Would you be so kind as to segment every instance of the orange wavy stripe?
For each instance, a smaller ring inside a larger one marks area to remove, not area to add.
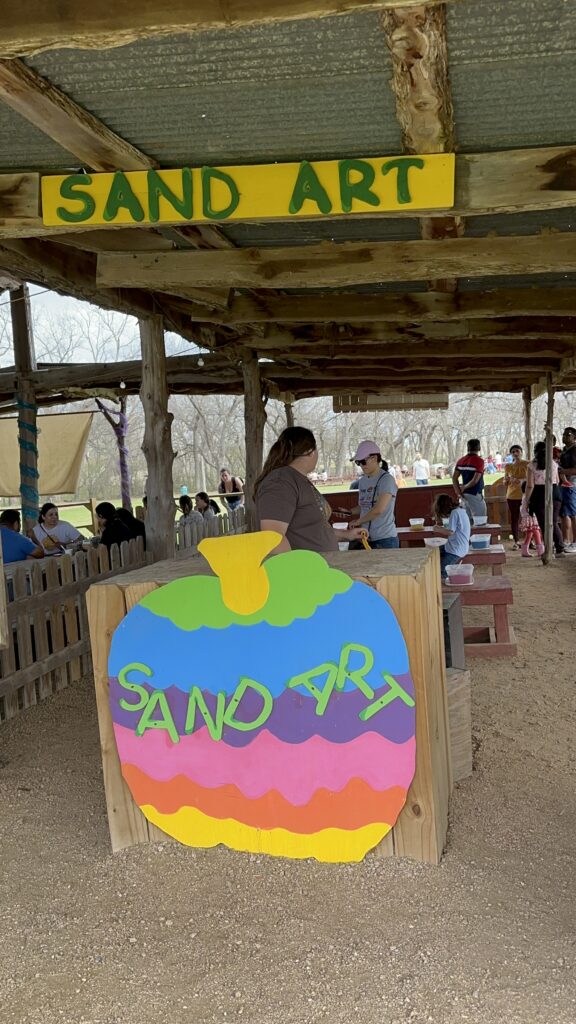
[[[204,788],[181,774],[166,782],[160,782],[150,778],[138,768],[127,763],[122,766],[123,775],[138,805],[151,805],[163,814],[173,814],[183,807],[193,807],[216,819],[231,819],[261,829],[282,828],[295,833],[310,834],[326,828],[357,829],[376,822],[393,825],[406,800],[406,789],[395,786],[383,792],[374,791],[363,779],[353,779],[339,792],[335,793],[325,789],[318,790],[307,804],[300,806],[293,805],[274,789],[257,799],[247,799],[236,786],[230,784],[212,789]]]

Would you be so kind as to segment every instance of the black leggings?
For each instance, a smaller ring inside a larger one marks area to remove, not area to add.
[[[545,541],[545,485],[540,484],[536,484],[530,497],[529,508],[530,513],[536,515],[542,534],[543,541]],[[564,551],[564,544],[559,520],[560,516],[561,501],[554,498],[553,505],[553,537],[555,552]]]

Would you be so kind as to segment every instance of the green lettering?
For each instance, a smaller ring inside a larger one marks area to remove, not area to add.
[[[167,730],[174,744],[179,743],[179,736],[172,715],[165,692],[162,690],[154,690],[151,695],[139,721],[136,730],[136,736],[142,736],[147,729],[160,729]],[[161,717],[157,719],[152,719],[152,715],[157,706],[160,709]]]
[[[321,716],[325,713],[329,699],[334,689],[337,678],[337,668],[335,664],[327,662],[307,672],[291,678],[287,684],[287,688],[294,688],[298,686],[303,686],[313,696],[317,703],[316,710],[316,715]],[[312,682],[313,678],[327,674],[327,679],[321,690]]]
[[[118,675],[118,682],[123,688],[139,695],[139,699],[137,703],[131,704],[123,698],[119,699],[119,704],[122,709],[130,711],[138,711],[145,707],[148,701],[150,695],[144,686],[130,681],[127,678],[129,672],[138,671],[149,677],[153,677],[153,671],[146,665],[142,663],[131,663],[121,669]]]
[[[379,206],[380,201],[378,196],[371,190],[375,177],[375,170],[370,164],[360,160],[340,160],[339,165],[339,175],[342,210],[346,213],[351,212],[354,199],[372,206]],[[360,178],[355,181],[351,181],[352,172],[360,173]]]
[[[260,727],[269,717],[273,708],[273,699],[271,693],[261,684],[254,680],[247,677],[242,677],[224,714],[224,720],[225,724],[240,731],[251,731]],[[263,700],[263,706],[256,719],[248,723],[236,720],[234,715],[244,695],[249,688],[259,693]]]
[[[161,195],[183,218],[192,219],[193,212],[192,171],[185,167],[182,171],[182,199],[173,192],[157,171],[153,170],[148,171],[147,175],[149,218],[152,223],[156,223],[160,219],[159,200]]]
[[[217,695],[217,702],[214,720],[207,706],[204,695],[198,686],[194,686],[190,693],[184,731],[187,736],[195,730],[196,708],[198,708],[211,738],[216,741],[222,739],[225,705],[225,693],[220,691]]]
[[[374,698],[374,690],[366,681],[364,677],[371,671],[374,665],[374,656],[371,650],[364,645],[350,643],[343,646],[340,655],[336,685],[337,689],[342,689],[348,679],[369,699]],[[363,655],[364,661],[360,668],[350,669],[348,661],[354,651]]]
[[[409,187],[409,170],[412,168],[423,169],[425,165],[425,160],[415,157],[401,157],[385,162],[382,166],[382,173],[385,177],[391,170],[397,170],[397,203],[404,204],[410,203],[412,199]]]
[[[305,201],[309,200],[315,203],[322,214],[329,214],[332,209],[332,203],[326,191],[320,182],[312,165],[306,161],[302,161],[300,165],[297,178],[289,205],[289,212],[294,215],[300,211]]]
[[[58,217],[67,223],[78,223],[87,220],[95,211],[95,200],[89,192],[79,190],[79,186],[84,186],[92,184],[92,176],[88,174],[78,174],[65,177],[60,186],[60,197],[82,203],[81,209],[75,212],[59,206],[56,211]]]
[[[383,696],[360,712],[359,717],[362,721],[366,721],[373,717],[374,715],[396,699],[400,699],[409,707],[414,707],[415,702],[411,696],[404,690],[393,676],[386,672],[382,672],[382,676],[390,688]]]
[[[115,220],[120,209],[127,209],[133,221],[140,222],[144,220],[145,215],[141,204],[134,192],[125,174],[118,170],[114,175],[105,207],[103,213],[103,219],[110,222]]]
[[[221,220],[230,216],[236,209],[240,200],[240,195],[236,184],[230,175],[211,167],[202,167],[201,172],[203,209],[204,216],[213,220]],[[212,181],[220,181],[228,188],[230,195],[230,200],[228,205],[224,209],[218,210],[214,209],[212,202]]]

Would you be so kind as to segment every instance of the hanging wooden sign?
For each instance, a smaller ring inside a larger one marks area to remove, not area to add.
[[[452,208],[454,202],[455,154],[424,155],[228,167],[209,167],[92,174],[85,173],[42,177],[42,217],[44,225],[111,225],[237,221],[255,221],[304,217],[326,218],[335,216]]]

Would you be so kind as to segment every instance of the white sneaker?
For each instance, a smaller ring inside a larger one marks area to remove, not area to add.
[[[576,554],[576,543],[572,543],[564,546],[564,551],[569,554]]]

